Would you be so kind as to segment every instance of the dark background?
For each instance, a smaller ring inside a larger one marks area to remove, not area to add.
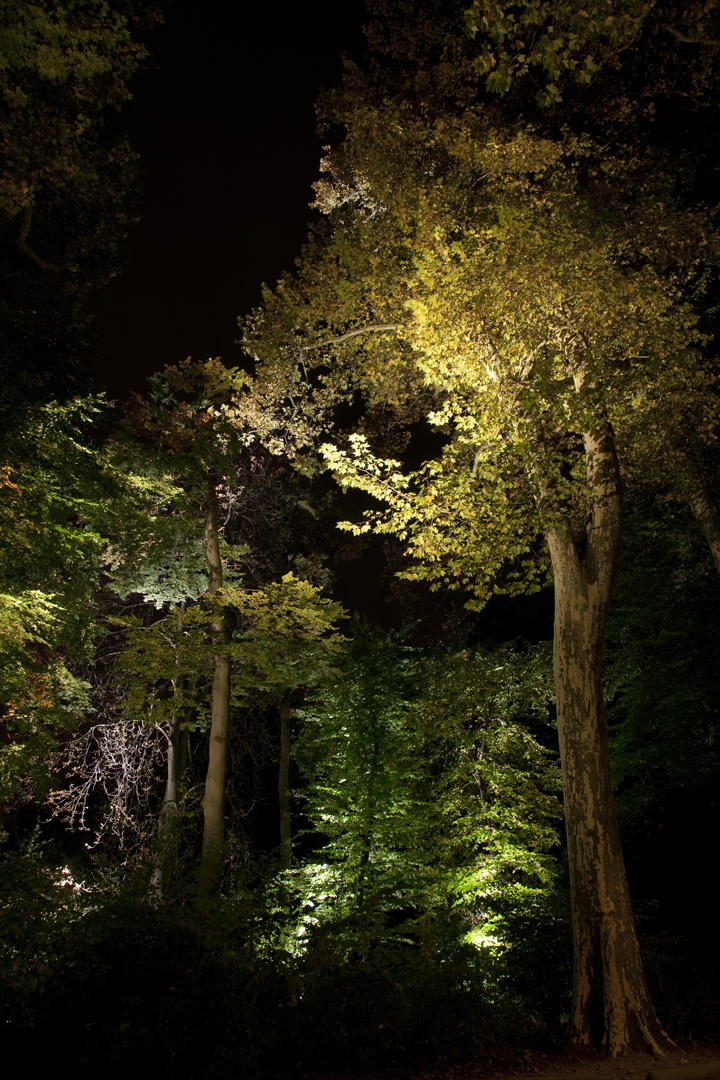
[[[223,0],[175,0],[166,8],[165,23],[147,38],[154,67],[135,79],[132,102],[123,110],[123,122],[140,157],[144,176],[138,210],[140,220],[130,237],[127,269],[93,298],[95,371],[97,382],[117,398],[144,389],[147,374],[192,355],[196,359],[220,355],[228,366],[243,364],[236,320],[259,303],[261,282],[273,283],[298,255],[314,212],[309,209],[321,154],[321,140],[315,131],[314,103],[321,87],[334,86],[342,75],[342,53],[356,58],[363,53],[363,0],[257,3]]]

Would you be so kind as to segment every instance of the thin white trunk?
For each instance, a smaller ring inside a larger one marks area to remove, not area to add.
[[[166,895],[171,870],[173,839],[173,820],[177,813],[177,785],[181,770],[181,742],[182,734],[181,725],[182,717],[179,712],[174,718],[170,730],[166,733],[168,747],[166,787],[158,825],[158,848],[155,860],[155,865],[151,879],[151,893],[159,899]]]

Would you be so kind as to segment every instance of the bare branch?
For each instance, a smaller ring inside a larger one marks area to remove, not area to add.
[[[391,331],[399,329],[401,324],[389,324],[385,325],[370,325],[350,331],[345,334],[338,337],[329,339],[309,345],[301,347],[301,354],[311,350],[334,344],[338,344],[356,336],[366,333]]]
[[[690,37],[670,26],[663,27],[681,42],[691,44],[695,44],[716,47],[720,46],[720,41],[716,40]]]
[[[28,204],[23,209],[22,225],[20,233],[17,239],[16,244],[19,250],[37,264],[41,269],[58,272],[67,267],[46,262],[37,255],[29,246],[26,241],[30,230],[32,219],[32,207]]]

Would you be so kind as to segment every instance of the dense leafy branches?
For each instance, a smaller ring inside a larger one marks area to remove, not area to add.
[[[138,159],[118,121],[118,109],[132,97],[128,82],[147,62],[147,50],[138,38],[159,20],[161,4],[108,3],[103,0],[69,0],[65,3],[4,1],[0,6],[0,272],[3,298],[0,308],[0,362],[3,376],[0,391],[0,425],[12,425],[25,404],[64,398],[87,391],[87,317],[81,308],[89,290],[113,277],[123,265],[127,235],[133,221],[138,185]]]
[[[416,648],[356,625],[350,656],[337,686],[326,689],[317,705],[304,707],[297,754],[310,783],[303,793],[310,822],[327,839],[319,858],[297,871],[315,906],[311,922],[356,909],[376,893],[383,909],[408,908],[446,918],[452,913],[465,933],[490,934],[489,921],[507,905],[518,911],[552,887],[555,866],[545,853],[556,841],[558,771],[525,724],[543,722],[550,691],[548,664],[539,654],[521,655],[509,647],[493,652],[479,649],[450,654]]]
[[[2,593],[2,700],[7,743],[3,750],[3,793],[6,797],[26,775],[46,779],[56,729],[76,725],[87,705],[88,684],[72,675],[72,665],[88,659],[99,631],[93,603],[102,571],[108,533],[123,534],[116,526],[115,501],[129,494],[127,480],[106,463],[88,438],[88,426],[105,411],[103,401],[84,400],[36,407],[12,438],[6,439],[0,526],[0,589]]]
[[[2,46],[0,57],[3,132],[0,192],[0,211],[4,216],[6,246],[12,238],[17,251],[39,271],[62,274],[73,289],[105,278],[117,268],[121,242],[131,220],[128,202],[138,162],[124,135],[111,130],[108,111],[117,109],[132,96],[127,83],[147,58],[147,50],[134,38],[139,24],[150,25],[159,18],[159,5],[143,5],[142,17],[127,4],[125,10],[98,0],[75,0],[63,6],[43,3],[23,4],[5,0],[0,11]]]
[[[645,139],[605,140],[571,127],[522,122],[513,103],[505,110],[449,93],[430,18],[412,36],[417,52],[391,41],[384,67],[350,71],[344,88],[331,99],[329,116],[346,127],[346,139],[325,163],[330,176],[320,190],[331,236],[324,248],[309,248],[293,287],[284,282],[251,327],[256,354],[263,357],[263,333],[271,373],[284,358],[276,330],[317,325],[320,310],[333,330],[320,364],[339,354],[339,379],[348,378],[344,347],[352,335],[356,384],[369,401],[399,401],[397,370],[416,370],[426,388],[428,419],[448,437],[445,452],[413,477],[404,477],[397,461],[376,459],[364,438],[355,436],[352,454],[337,444],[322,449],[342,484],[357,486],[383,500],[389,510],[369,514],[373,528],[397,533],[413,558],[409,575],[469,585],[483,602],[492,590],[536,589],[544,569],[536,560],[540,534],[547,543],[556,588],[555,679],[574,910],[575,986],[570,1030],[579,1046],[596,1042],[614,1054],[635,1044],[658,1050],[668,1043],[649,998],[640,961],[611,795],[600,660],[619,553],[624,469],[617,450],[665,439],[668,416],[692,418],[702,438],[712,435],[715,404],[696,302],[699,283],[719,259],[713,214],[686,201],[676,173]],[[399,341],[389,363],[370,328],[379,323]],[[427,91],[427,71],[436,74],[436,94]],[[602,1030],[593,1032],[593,1011],[603,1015]],[[608,902],[616,913],[612,926],[603,920]],[[672,475],[673,453],[663,459]]]

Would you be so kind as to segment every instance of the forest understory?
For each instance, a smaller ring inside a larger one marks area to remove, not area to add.
[[[720,1],[566,0],[368,0],[364,52],[316,102],[321,157],[307,238],[292,266],[238,318],[242,365],[168,354],[159,333],[143,380],[121,401],[109,400],[89,310],[126,263],[143,177],[126,118],[163,20],[196,15],[191,0],[0,1],[0,1041],[29,1076],[151,1075],[157,1079],[552,1077],[676,1080],[720,1059],[720,932],[716,883],[720,829],[720,223],[719,205]],[[185,138],[192,130],[222,143],[238,61],[209,94],[221,31],[207,23],[190,41],[196,65],[172,54],[180,101],[206,119],[180,126],[184,161],[203,157]],[[296,89],[281,60],[303,49],[277,50],[280,115]],[[254,86],[245,93],[249,131],[269,128]],[[174,116],[158,78],[155,103],[166,135]],[[147,316],[162,272],[144,267]],[[267,163],[243,141],[243,171]],[[167,232],[206,231],[192,216]],[[269,130],[280,154],[281,122]]]

